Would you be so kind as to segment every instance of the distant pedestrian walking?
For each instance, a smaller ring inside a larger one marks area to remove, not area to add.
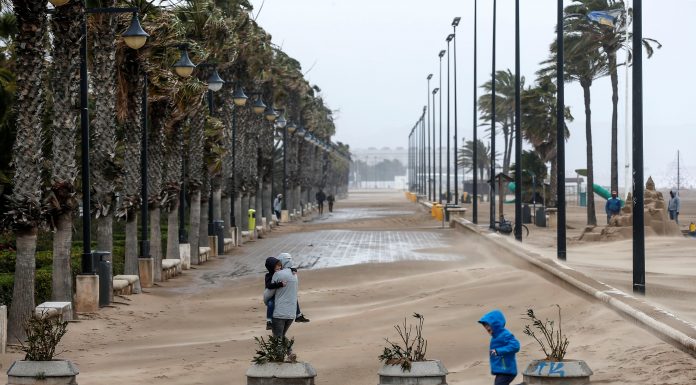
[[[670,195],[671,197],[669,201],[668,208],[670,219],[670,220],[674,220],[677,224],[679,224],[678,217],[680,210],[680,199],[678,195],[678,194],[673,191],[670,191]]]
[[[509,385],[517,375],[517,368],[515,354],[520,350],[520,343],[516,338],[509,330],[505,329],[505,319],[503,313],[499,310],[493,310],[482,317],[479,321],[491,336],[489,347],[489,358],[491,370],[491,374],[495,376],[494,385]]]
[[[326,196],[322,189],[321,189],[317,192],[315,197],[318,204],[319,212],[320,215],[323,214],[323,204],[326,199]]]
[[[607,225],[610,221],[612,216],[619,215],[621,208],[621,200],[617,196],[617,192],[612,190],[611,197],[607,201],[605,207],[605,211],[607,215]]]
[[[331,195],[328,195],[327,200],[328,204],[329,212],[333,212],[333,207],[335,199],[333,194],[329,194]]]
[[[282,194],[278,194],[273,203],[273,209],[276,216],[276,219],[279,224],[281,218],[282,202],[283,196]]]

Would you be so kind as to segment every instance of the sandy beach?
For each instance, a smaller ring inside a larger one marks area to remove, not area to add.
[[[293,324],[288,335],[295,337],[298,359],[310,362],[318,372],[317,385],[363,385],[377,383],[378,357],[385,345],[384,338],[398,339],[393,326],[417,311],[424,315],[429,358],[440,359],[449,370],[448,384],[492,384],[487,357],[488,336],[476,320],[495,307],[506,313],[509,328],[523,344],[517,362],[521,368],[532,359],[543,358],[536,342],[522,333],[525,322],[521,317],[529,307],[544,317],[555,317],[555,303],[563,308],[563,328],[570,341],[567,358],[584,359],[594,371],[592,384],[696,384],[696,359],[666,343],[591,298],[581,294],[518,259],[480,242],[475,236],[441,228],[399,192],[353,194],[349,200],[337,202],[335,213],[308,223],[285,225],[265,239],[243,245],[232,254],[199,266],[142,294],[120,298],[111,306],[71,324],[62,346],[61,357],[73,360],[80,367],[79,384],[243,384],[255,350],[254,336],[266,336],[262,298],[264,258],[288,250],[304,268],[300,270],[300,304],[311,323]],[[3,369],[20,356],[17,352],[1,356]],[[573,245],[569,255],[579,255],[582,245]],[[615,269],[623,269],[623,257],[617,257]],[[602,245],[596,247],[625,248],[625,244]],[[583,255],[599,254],[586,247]],[[594,259],[583,259],[591,270]],[[692,272],[681,271],[687,281]],[[688,300],[684,297],[683,308],[687,310]]]

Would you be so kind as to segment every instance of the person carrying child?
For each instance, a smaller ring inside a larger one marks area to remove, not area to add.
[[[520,343],[510,331],[505,328],[505,319],[503,313],[499,310],[494,310],[484,315],[479,321],[491,336],[489,347],[489,358],[491,370],[491,374],[495,376],[494,385],[509,385],[517,375],[517,368],[515,355],[520,349]]]
[[[275,273],[283,269],[283,265],[280,259],[273,257],[268,257],[265,262],[265,266],[268,271],[265,276],[265,283],[264,302],[267,306],[266,319],[266,330],[272,330],[272,322],[275,305],[275,290],[287,286],[287,280],[273,280]],[[295,322],[311,322],[302,313],[299,306],[299,302],[297,300]],[[291,256],[287,253],[283,253],[278,257],[291,261]],[[292,275],[296,277],[296,269],[291,269]]]

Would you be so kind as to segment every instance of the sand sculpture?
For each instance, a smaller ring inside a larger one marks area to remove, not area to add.
[[[681,236],[681,232],[677,224],[673,221],[669,220],[667,210],[667,203],[664,198],[662,193],[656,190],[654,181],[649,176],[644,193],[644,210],[645,232],[646,236]],[[621,213],[611,218],[610,222],[606,227],[596,226],[588,226],[579,239],[583,241],[607,241],[628,239],[632,238],[632,195],[628,194],[627,202],[621,210]]]

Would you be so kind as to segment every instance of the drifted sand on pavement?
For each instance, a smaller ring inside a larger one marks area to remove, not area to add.
[[[555,303],[563,307],[563,328],[570,340],[568,358],[584,359],[594,371],[593,384],[696,384],[696,360],[623,318],[606,306],[578,293],[517,259],[505,256],[477,242],[474,237],[446,230],[450,245],[436,250],[420,250],[424,254],[457,253],[462,257],[457,262],[407,262],[359,265],[337,268],[300,271],[300,304],[311,323],[292,325],[288,334],[296,339],[295,350],[300,360],[311,362],[318,372],[317,385],[368,385],[377,383],[378,357],[385,345],[384,338],[398,339],[393,326],[417,311],[425,316],[424,334],[428,342],[428,357],[442,360],[450,372],[448,384],[492,384],[488,364],[488,336],[476,320],[493,308],[500,308],[508,318],[508,327],[523,344],[517,364],[521,371],[527,361],[542,357],[537,343],[522,333],[525,322],[520,318],[530,306],[543,317],[555,317]],[[138,384],[246,384],[245,373],[255,352],[254,336],[265,336],[265,309],[261,300],[263,276],[259,275],[228,279],[215,288],[191,294],[173,288],[196,284],[196,277],[219,266],[222,261],[214,260],[143,295],[130,296],[131,301],[101,310],[94,318],[71,324],[62,346],[65,351],[61,356],[72,360],[80,367],[79,383],[83,385]],[[2,355],[4,370],[19,354]]]

